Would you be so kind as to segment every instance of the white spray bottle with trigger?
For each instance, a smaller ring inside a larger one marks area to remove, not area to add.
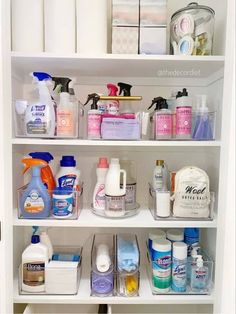
[[[53,137],[55,133],[55,114],[54,105],[47,85],[51,82],[52,78],[49,74],[41,72],[34,72],[30,75],[34,77],[34,82],[36,81],[39,94],[39,99],[37,102],[30,105],[26,108],[25,115],[24,123],[25,129],[25,133],[27,137],[38,137],[42,138],[47,137]]]

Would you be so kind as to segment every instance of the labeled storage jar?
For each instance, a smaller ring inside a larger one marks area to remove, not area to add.
[[[199,5],[195,2],[191,2],[188,6],[181,9],[174,13],[171,18],[170,29],[170,50],[171,54],[178,55],[212,55],[213,40],[214,30],[214,17],[215,13],[213,9],[207,6]]]

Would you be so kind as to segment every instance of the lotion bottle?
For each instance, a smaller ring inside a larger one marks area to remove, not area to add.
[[[97,213],[104,214],[105,208],[105,183],[106,177],[108,170],[109,165],[108,164],[107,158],[102,157],[102,158],[99,159],[99,162],[96,170],[97,176],[97,183],[96,183],[93,195],[93,208],[96,214]]]

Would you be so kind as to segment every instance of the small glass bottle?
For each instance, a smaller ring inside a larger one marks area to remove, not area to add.
[[[194,292],[203,292],[207,290],[208,280],[209,275],[208,274],[209,272],[207,267],[203,265],[203,260],[201,255],[198,255],[197,257],[196,266],[193,266],[191,272],[191,290]]]

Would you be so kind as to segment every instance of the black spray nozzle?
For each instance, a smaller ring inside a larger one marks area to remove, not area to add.
[[[154,110],[155,111],[163,109],[168,109],[168,105],[165,98],[161,97],[157,97],[153,99],[151,104],[148,108],[148,110],[152,108],[155,104],[156,106]]]
[[[179,90],[176,96],[176,98],[179,98],[183,96],[188,96],[188,93],[186,88],[183,88],[182,92],[180,91]]]
[[[123,96],[131,96],[131,91],[132,85],[125,83],[120,82],[116,85],[118,85],[120,89],[119,94],[120,96],[123,92]]]
[[[94,93],[93,94],[89,94],[86,102],[84,105],[85,107],[89,102],[91,100],[93,101],[91,107],[91,109],[98,109],[98,105],[97,104],[100,99],[100,96],[98,94]]]
[[[69,84],[71,81],[71,79],[66,77],[52,77],[52,79],[55,83],[54,87],[54,91],[58,86],[61,86],[60,92],[65,92],[69,93]]]

